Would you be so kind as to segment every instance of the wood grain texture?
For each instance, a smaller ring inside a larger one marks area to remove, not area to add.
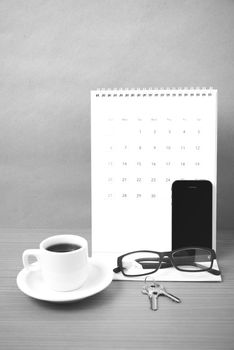
[[[223,283],[211,283],[169,282],[164,284],[171,292],[182,299],[182,303],[177,305],[166,298],[160,298],[158,312],[152,312],[149,308],[148,300],[141,294],[142,282],[121,282],[115,281],[104,291],[92,297],[75,303],[59,305],[35,300],[24,295],[18,290],[15,282],[17,273],[22,267],[21,256],[24,249],[36,247],[41,240],[51,234],[65,232],[56,230],[1,230],[0,239],[0,344],[0,349],[8,350],[34,350],[41,349],[45,350],[110,349],[190,349],[198,350],[213,349],[233,349],[234,335],[234,264],[234,231],[218,231],[218,259],[223,275]],[[90,230],[85,232],[77,230],[72,232],[85,235],[90,240]]]

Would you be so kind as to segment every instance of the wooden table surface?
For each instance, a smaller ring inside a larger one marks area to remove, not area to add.
[[[113,281],[107,289],[96,295],[76,303],[64,304],[56,304],[35,300],[21,293],[16,286],[16,276],[22,267],[21,256],[24,249],[37,247],[40,241],[50,235],[58,233],[74,233],[83,235],[90,241],[90,231],[26,230],[5,230],[1,229],[0,235],[0,349],[5,350],[32,350],[41,349],[45,350],[98,349],[194,349],[198,350],[209,349],[234,349],[234,231],[219,231],[217,237],[217,255],[223,278],[223,283],[216,283],[164,282],[170,292],[182,299],[182,304],[176,304],[165,298],[159,299],[159,310],[155,312],[150,311],[146,298],[141,294],[142,282]]]

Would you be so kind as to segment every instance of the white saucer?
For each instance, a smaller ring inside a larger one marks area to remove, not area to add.
[[[89,275],[86,281],[83,286],[76,290],[65,292],[57,292],[50,289],[45,283],[42,276],[40,269],[36,270],[23,268],[25,269],[20,271],[17,277],[17,283],[18,287],[22,292],[31,297],[41,300],[53,302],[69,302],[78,300],[86,298],[99,292],[106,288],[111,282],[113,278],[113,273],[111,268],[106,265],[103,261],[93,258],[89,258]]]

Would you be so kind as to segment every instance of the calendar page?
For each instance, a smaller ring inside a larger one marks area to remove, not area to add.
[[[173,181],[183,179],[210,180],[213,185],[213,245],[215,249],[216,227],[216,164],[217,152],[216,148],[217,138],[217,91],[212,89],[194,89],[103,90],[96,90],[91,92],[91,136],[92,180],[92,252],[115,253],[120,254],[135,250],[148,249],[163,251],[171,250],[172,237],[171,232],[171,188]]]

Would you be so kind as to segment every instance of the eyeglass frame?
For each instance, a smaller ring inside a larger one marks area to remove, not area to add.
[[[202,247],[184,247],[182,248],[177,249],[170,251],[162,252],[147,250],[143,250],[133,251],[122,255],[117,258],[117,267],[112,271],[117,272],[122,272],[123,275],[127,277],[136,277],[149,275],[154,273],[158,271],[160,268],[162,264],[164,257],[168,257],[173,267],[178,270],[182,272],[209,272],[214,271],[216,276],[221,274],[219,270],[216,270],[212,269],[214,260],[216,259],[216,254],[214,250],[210,248]],[[197,249],[204,250],[210,253],[211,255],[211,263],[210,267],[202,270],[184,270],[177,267],[173,260],[173,254],[176,252],[187,250],[191,250],[192,249]],[[133,275],[129,275],[124,272],[124,268],[122,262],[123,258],[131,254],[138,253],[142,253],[140,252],[152,253],[156,254],[155,253],[159,255],[159,262],[158,267],[154,270],[150,272],[142,274]]]

